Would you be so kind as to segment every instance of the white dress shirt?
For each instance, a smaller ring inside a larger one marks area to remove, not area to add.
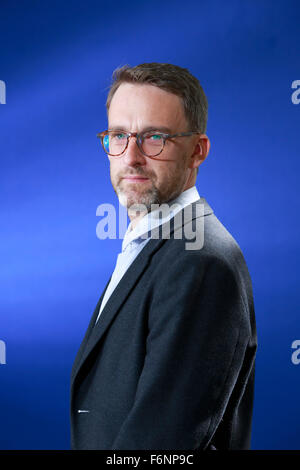
[[[186,190],[173,200],[168,202],[168,206],[173,208],[163,217],[158,217],[159,209],[150,212],[140,219],[135,228],[132,230],[132,223],[130,221],[122,243],[122,251],[118,256],[115,268],[110,281],[103,298],[96,322],[97,323],[103,309],[112,293],[127,270],[137,256],[151,238],[151,236],[147,237],[150,229],[152,230],[166,222],[176,215],[181,210],[186,206],[194,202],[200,198],[196,185]]]

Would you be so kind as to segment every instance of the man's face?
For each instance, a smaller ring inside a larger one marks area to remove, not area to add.
[[[181,137],[166,141],[163,152],[158,157],[147,157],[142,154],[137,145],[134,137],[130,138],[128,147],[121,157],[110,157],[110,172],[112,185],[119,198],[121,204],[129,208],[133,205],[144,204],[151,211],[151,204],[161,204],[171,200],[193,185],[191,182],[195,172],[189,167],[191,158],[195,148],[195,136],[190,137]],[[171,134],[189,131],[187,120],[185,116],[182,101],[178,96],[151,85],[134,84],[124,83],[116,91],[111,102],[108,114],[108,129],[120,130],[128,132],[141,132],[151,129]]]

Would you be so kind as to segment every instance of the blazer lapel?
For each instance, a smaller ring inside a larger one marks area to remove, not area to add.
[[[88,328],[86,335],[80,348],[82,352],[79,358],[79,352],[76,358],[76,366],[74,362],[72,373],[72,379],[74,380],[79,370],[93,349],[100,340],[107,329],[113,320],[119,309],[126,300],[131,291],[135,286],[148,264],[149,257],[154,253],[165,240],[157,239],[159,240],[150,240],[139,254],[138,256],[130,266],[116,287],[106,304],[96,325],[95,324],[104,294],[103,293],[97,305]]]
[[[110,277],[102,294],[95,308],[94,312],[90,321],[86,332],[81,344],[74,361],[71,374],[71,379],[75,376],[86,345],[94,327],[95,322],[105,293],[108,286],[110,282],[111,277]]]
[[[146,245],[128,269],[118,284],[104,307],[99,320],[95,326],[95,323],[104,294],[108,286],[108,282],[104,291],[99,300],[92,317],[86,333],[75,360],[72,371],[71,382],[73,383],[77,374],[87,358],[102,337],[130,293],[147,267],[149,260],[152,256],[161,246],[167,240],[162,238],[157,237],[157,230],[151,232],[151,237],[156,234]],[[192,204],[192,210],[188,212],[188,217],[175,217],[175,223],[170,224],[170,235],[179,227],[200,215],[196,210],[196,204],[204,204],[204,211],[200,216],[210,215],[213,211],[204,198],[201,198]]]

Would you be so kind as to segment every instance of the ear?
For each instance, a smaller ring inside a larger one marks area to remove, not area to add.
[[[210,148],[210,143],[209,139],[206,134],[202,134],[198,136],[197,135],[197,139],[195,143],[194,150],[191,156],[189,167],[190,168],[197,168],[201,165],[208,155]]]

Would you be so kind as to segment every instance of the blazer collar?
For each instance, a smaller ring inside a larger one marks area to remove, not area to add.
[[[110,298],[108,300],[101,314],[100,318],[95,327],[95,322],[98,315],[102,300],[110,280],[108,282],[98,302],[89,324],[88,328],[76,357],[73,365],[71,377],[71,385],[72,385],[79,371],[114,319],[122,305],[130,293],[135,287],[139,279],[148,266],[150,259],[153,255],[166,241],[166,239],[154,237],[156,238],[151,238],[130,266],[116,287]],[[183,222],[183,217],[176,217],[175,225],[170,224],[170,235],[177,229],[199,216],[196,210],[196,204],[204,204],[204,210],[200,216],[206,216],[213,213],[212,209],[203,197],[202,197],[190,205],[192,209],[185,213]],[[179,212],[184,212],[184,209]],[[164,223],[161,227],[164,227]]]

